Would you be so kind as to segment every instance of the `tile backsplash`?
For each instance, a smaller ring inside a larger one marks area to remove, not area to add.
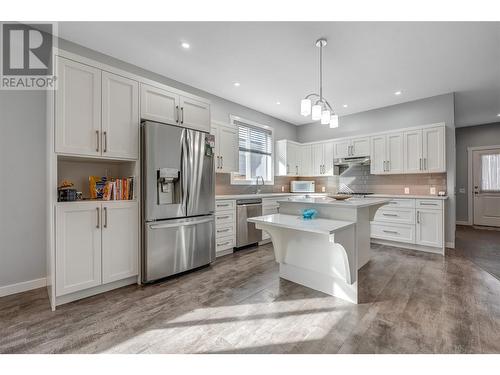
[[[368,192],[383,194],[404,194],[404,188],[408,186],[410,190],[409,194],[416,195],[430,195],[430,187],[435,187],[437,192],[441,190],[446,192],[446,173],[426,174],[420,174],[376,175],[370,175],[370,166],[361,166],[357,165],[350,168],[340,176],[320,177],[290,177],[276,176],[274,185],[258,186],[263,193],[277,193],[282,192],[282,185],[284,188],[284,192],[290,192],[290,181],[295,180],[314,180],[317,194],[322,192],[324,186],[326,193],[336,193],[339,191]],[[216,174],[216,195],[235,194],[244,194],[253,193],[257,190],[255,185],[230,185],[230,174],[222,173]]]

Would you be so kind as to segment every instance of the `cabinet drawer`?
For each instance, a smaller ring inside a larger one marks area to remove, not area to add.
[[[216,226],[227,223],[230,224],[235,222],[235,213],[231,211],[224,211],[222,212],[217,212],[215,216]]]
[[[235,233],[234,224],[232,223],[228,225],[217,225],[216,228],[216,237],[217,239],[222,237],[233,236]]]
[[[228,236],[230,237],[223,237],[216,239],[216,252],[220,252],[225,250],[232,249],[235,245],[235,240],[233,236]]]
[[[384,224],[375,222],[371,222],[371,237],[375,238],[408,243],[415,243],[415,226],[407,224]]]
[[[415,208],[415,199],[393,199],[389,201],[389,203],[383,208],[392,208],[396,207],[407,208]]]
[[[217,200],[215,205],[216,207],[216,212],[227,210],[234,210],[235,206],[235,201],[233,200]]]
[[[379,222],[388,222],[406,224],[415,224],[415,210],[412,208],[395,208],[389,207],[385,206],[377,211],[374,218],[374,221]]]
[[[443,201],[442,200],[428,199],[427,200],[423,199],[420,199],[416,200],[416,206],[417,208],[428,209],[442,209],[443,205]]]

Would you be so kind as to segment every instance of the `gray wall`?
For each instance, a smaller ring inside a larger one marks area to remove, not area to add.
[[[0,187],[0,287],[25,281],[46,277],[45,253],[46,233],[45,201],[46,197],[46,172],[45,168],[46,150],[46,103],[45,92],[18,91],[0,91],[1,132],[0,137],[0,173],[2,180]],[[212,103],[212,119],[228,122],[230,113],[274,127],[276,138],[296,139],[296,126],[287,123],[267,115],[145,70],[61,39],[58,47],[84,56],[209,99]]]
[[[0,175],[2,179],[0,183],[0,287],[11,284],[45,277],[45,260],[46,218],[45,214],[46,190],[46,180],[45,157],[46,149],[45,92],[37,91],[0,91]]]
[[[468,215],[468,160],[467,147],[489,146],[500,145],[500,122],[496,123],[488,124],[478,126],[462,127],[456,129],[456,161],[457,171],[456,175],[457,197],[457,202],[456,217],[457,221],[468,221]],[[459,191],[463,188],[464,192]]]
[[[446,217],[446,242],[454,242],[455,234],[455,136],[454,109],[454,93],[437,96],[363,112],[342,117],[339,120],[339,128],[331,129],[326,125],[316,123],[299,126],[297,138],[299,142],[304,142],[358,135],[374,132],[390,130],[395,130],[401,128],[444,122],[447,128],[446,137],[447,148],[446,152],[447,162],[447,191],[449,196]]]

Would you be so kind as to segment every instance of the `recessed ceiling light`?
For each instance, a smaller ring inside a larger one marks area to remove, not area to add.
[[[397,91],[393,94],[397,95],[397,96],[402,94],[402,91]]]
[[[278,105],[282,104],[278,101],[275,103]]]
[[[500,113],[499,114],[498,112],[497,117],[500,117]]]
[[[347,104],[343,104],[343,108],[347,108],[349,106]]]
[[[232,84],[236,87],[239,87],[240,85],[240,83],[238,82],[234,82],[234,84]]]
[[[186,42],[182,42],[181,44],[182,48],[187,49],[189,49],[190,48],[190,44]]]

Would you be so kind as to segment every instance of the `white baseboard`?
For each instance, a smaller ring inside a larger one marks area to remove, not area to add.
[[[450,248],[454,249],[455,247],[455,243],[453,242],[446,242],[445,244],[446,248]]]
[[[0,297],[6,296],[39,288],[46,286],[46,278],[41,278],[39,279],[31,280],[18,283],[4,286],[0,287]]]
[[[461,225],[470,226],[471,224],[467,221],[456,221],[456,225]]]

